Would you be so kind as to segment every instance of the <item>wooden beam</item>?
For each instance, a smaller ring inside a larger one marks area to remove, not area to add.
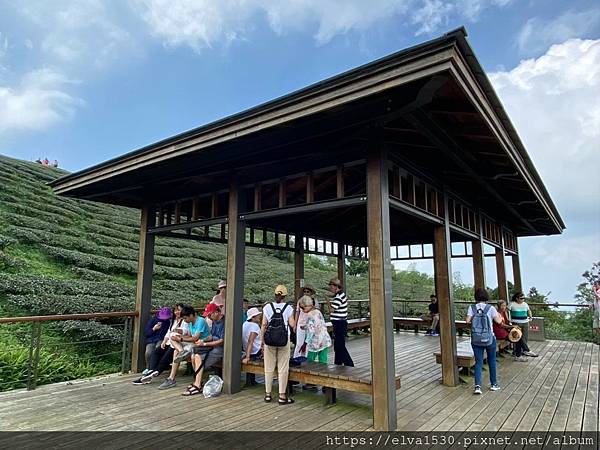
[[[434,243],[433,247],[434,259],[435,282],[440,318],[440,343],[442,359],[442,383],[447,386],[455,386],[459,385],[458,367],[456,363],[457,350],[456,345],[456,335],[452,279],[451,256],[451,248],[450,231],[448,217],[448,198],[445,194],[444,199],[445,220],[443,225],[434,227]]]
[[[336,177],[336,190],[337,198],[343,198],[345,193],[344,187],[343,168],[344,170],[343,165],[339,165],[337,168]]]
[[[242,195],[236,182],[232,181],[230,187],[229,196],[227,254],[227,280],[226,311],[223,365],[224,393],[231,394],[241,391],[240,356],[242,352],[242,302],[244,291],[245,241],[245,222],[239,219],[239,211],[242,205]]]
[[[285,207],[286,203],[286,183],[285,179],[281,179],[279,183],[279,192],[278,207],[281,208]]]
[[[134,318],[133,331],[132,360],[132,372],[140,372],[146,367],[145,354],[145,347],[144,328],[150,316],[153,269],[154,257],[154,249],[155,237],[147,232],[154,213],[152,208],[145,206],[141,212],[137,279],[136,292],[136,301],[135,308],[138,315]]]
[[[397,421],[395,378],[394,340],[393,333],[392,276],[392,267],[390,257],[390,230],[387,156],[380,146],[369,149],[367,164],[367,203],[369,263],[369,290],[371,321],[371,341],[373,396],[373,428],[379,431],[392,431],[396,429]]]
[[[307,203],[311,203],[314,202],[314,174],[311,172],[307,174],[307,187],[306,198]]]
[[[212,195],[211,202],[211,218],[218,217],[219,213],[218,208],[218,193],[214,192]]]
[[[303,235],[298,233],[297,233],[294,238],[294,296],[295,294],[294,300],[297,300],[302,294],[302,289],[304,285],[304,254]]]
[[[521,275],[520,263],[520,259],[518,249],[518,239],[515,235],[514,242],[516,254],[511,255],[512,260],[513,276],[513,282],[515,291],[523,292],[523,287]]]

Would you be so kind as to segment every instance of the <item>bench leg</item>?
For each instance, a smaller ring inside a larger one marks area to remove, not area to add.
[[[419,325],[415,325],[414,327],[414,331],[417,335],[419,331]]]
[[[326,397],[326,405],[334,405],[336,402],[336,389],[327,387],[322,389],[326,389],[325,393]]]

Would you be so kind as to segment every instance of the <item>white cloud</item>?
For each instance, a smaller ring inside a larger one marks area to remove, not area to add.
[[[89,68],[90,64],[97,68],[103,68],[115,59],[129,53],[136,46],[129,32],[117,25],[117,20],[114,16],[114,11],[118,11],[117,4],[99,0],[56,0],[49,2],[42,0],[33,0],[20,7],[19,12],[29,19],[41,33],[40,46],[45,55],[45,60],[50,63],[68,64],[71,69],[79,67]]]
[[[536,240],[530,249],[531,252],[538,262],[554,270],[565,270],[566,266],[572,267],[580,273],[589,268],[593,262],[598,260],[600,253],[600,241],[597,236],[589,235],[588,236],[551,238],[547,237],[542,240]]]
[[[562,210],[579,214],[584,214],[600,209],[600,177],[597,172],[600,165],[600,104],[597,100],[600,89],[600,40],[585,40],[573,39],[550,48],[546,54],[536,59],[525,60],[509,72],[490,73],[490,78],[542,176]]]
[[[81,100],[65,92],[64,87],[72,82],[59,73],[50,69],[42,69],[25,74],[18,88],[12,88],[5,86],[0,86],[0,134],[7,131],[22,130],[42,130],[56,123],[71,118],[76,108],[84,104]]]
[[[171,46],[187,45],[197,51],[219,45],[226,45],[236,40],[245,40],[253,28],[254,19],[264,17],[272,30],[279,35],[292,31],[314,30],[314,39],[319,46],[326,43],[336,36],[353,31],[364,31],[378,22],[391,19],[401,21],[400,25],[416,26],[416,35],[436,32],[441,26],[445,26],[451,16],[474,22],[483,10],[491,6],[502,7],[508,4],[510,0],[373,0],[290,0],[279,2],[264,0],[221,0],[217,2],[206,0],[131,0],[131,6],[148,25],[153,35],[164,40],[165,44]]]
[[[538,54],[547,49],[550,45],[566,41],[567,39],[584,37],[590,32],[595,30],[597,31],[600,24],[600,8],[595,8],[590,10],[581,12],[569,11],[565,12],[553,20],[545,20],[538,18],[529,19],[519,32],[517,39],[517,44],[520,52],[525,55],[531,55]]]

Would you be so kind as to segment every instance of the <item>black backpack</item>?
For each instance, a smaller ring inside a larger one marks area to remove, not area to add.
[[[285,347],[288,343],[288,328],[283,316],[283,313],[288,306],[287,302],[281,310],[275,308],[274,304],[270,303],[273,314],[268,323],[264,336],[264,341],[265,345],[277,347]]]

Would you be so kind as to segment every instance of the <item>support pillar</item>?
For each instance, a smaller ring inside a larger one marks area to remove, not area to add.
[[[242,303],[244,287],[245,239],[245,222],[239,218],[239,214],[241,202],[239,188],[233,180],[230,185],[229,198],[228,225],[227,254],[227,287],[226,304],[227,317],[225,321],[224,353],[223,358],[223,374],[224,384],[223,389],[226,394],[233,394],[241,391],[241,366],[240,357],[242,350]]]
[[[481,288],[486,289],[485,270],[485,258],[483,236],[483,230],[481,218],[479,214],[479,239],[475,241],[472,241],[472,251],[474,279],[474,289]]]
[[[511,256],[512,260],[513,276],[513,282],[515,291],[523,292],[523,287],[521,275],[520,264],[520,259],[518,249],[517,237],[515,235],[515,240],[516,254]]]
[[[380,147],[369,149],[367,164],[367,204],[369,267],[369,292],[371,317],[371,343],[373,410],[373,426],[376,431],[392,431],[396,429],[397,422],[393,325],[392,284],[392,267],[390,255],[390,231],[387,157]]]
[[[505,258],[505,254],[503,242],[502,241],[501,247],[495,249],[496,264],[498,287],[498,298],[502,300],[508,301],[508,288],[506,275]]]
[[[305,283],[304,280],[304,254],[303,235],[299,233],[295,234],[294,248],[295,246],[294,255],[294,301],[297,301],[302,295],[302,289]]]
[[[447,196],[444,195],[444,206],[445,216],[443,225],[434,227],[434,243],[433,247],[434,257],[435,282],[440,318],[440,341],[442,364],[442,383],[447,386],[457,386],[459,382],[457,359],[455,318],[452,280],[451,257],[451,246],[448,213],[448,205]]]
[[[141,212],[139,248],[137,282],[136,287],[136,300],[135,309],[138,314],[134,319],[133,330],[132,359],[132,372],[140,372],[146,367],[144,329],[150,315],[151,307],[151,298],[154,255],[154,249],[155,237],[147,232],[154,213],[152,208],[145,206]]]
[[[345,290],[347,290],[346,281],[346,275],[345,258],[346,260],[345,244],[342,242],[338,242],[337,263],[337,276],[343,286]]]

